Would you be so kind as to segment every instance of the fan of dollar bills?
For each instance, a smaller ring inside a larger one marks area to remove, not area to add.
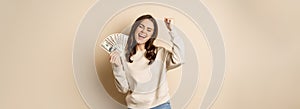
[[[108,36],[102,41],[101,46],[106,52],[110,53],[116,50],[119,50],[120,52],[124,51],[125,48],[127,43],[128,37],[127,35],[120,33],[116,33],[112,34]]]

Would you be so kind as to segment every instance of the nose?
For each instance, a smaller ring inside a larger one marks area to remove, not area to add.
[[[140,32],[145,33],[145,29],[141,29],[143,30]]]

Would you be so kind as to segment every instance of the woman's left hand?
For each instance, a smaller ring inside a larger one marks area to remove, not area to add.
[[[166,25],[170,32],[171,30],[172,32],[172,28],[173,29],[171,24],[172,18],[164,18],[164,21]]]

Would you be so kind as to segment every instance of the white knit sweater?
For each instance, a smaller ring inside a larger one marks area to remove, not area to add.
[[[125,60],[125,54],[121,53],[122,66],[117,66],[113,65],[113,73],[115,77],[115,84],[119,91],[123,93],[127,93],[126,100],[128,108],[139,109],[145,109],[154,107],[166,102],[170,99],[168,91],[168,85],[166,76],[166,72],[171,69],[175,68],[179,66],[183,63],[184,53],[184,44],[182,39],[174,32],[169,32],[171,38],[172,46],[172,50],[170,51],[162,47],[158,47],[158,50],[156,58],[152,64],[148,65],[149,60],[144,56],[145,50],[141,51],[137,51],[131,58],[134,62],[130,63]]]

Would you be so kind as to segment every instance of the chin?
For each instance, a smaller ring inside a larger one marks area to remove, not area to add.
[[[138,42],[136,43],[140,45],[141,44],[146,44],[143,42]]]

